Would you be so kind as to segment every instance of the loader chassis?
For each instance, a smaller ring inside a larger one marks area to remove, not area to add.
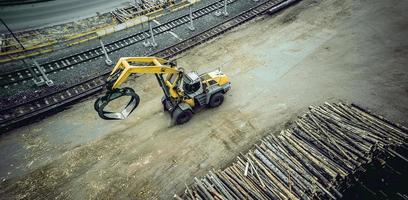
[[[169,112],[172,118],[176,124],[182,124],[190,120],[193,115],[202,109],[207,107],[212,108],[216,107],[222,104],[224,99],[224,94],[230,90],[231,86],[228,76],[219,70],[217,70],[199,75],[198,73],[193,71],[187,73],[181,68],[177,68],[175,64],[159,58],[141,57],[132,57],[128,58],[121,58],[108,78],[107,91],[106,95],[98,99],[95,103],[95,108],[102,119],[124,119],[136,108],[139,102],[139,98],[132,88],[119,88],[122,83],[132,74],[137,73],[146,73],[155,74],[157,80],[163,91],[162,104],[165,111]],[[133,100],[126,108],[126,112],[118,113],[114,113],[102,110],[109,102],[111,96],[124,96],[126,95],[131,96]],[[132,66],[131,63],[137,63],[139,66]],[[166,78],[162,76],[166,74]]]

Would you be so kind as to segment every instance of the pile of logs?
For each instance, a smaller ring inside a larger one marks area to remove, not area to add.
[[[194,184],[187,186],[183,195],[175,195],[175,199],[209,199],[213,200],[222,199],[312,199],[316,198],[329,199],[339,199],[342,195],[338,188],[339,184],[350,175],[361,169],[379,154],[388,154],[408,161],[404,156],[399,153],[394,149],[406,149],[406,143],[408,136],[408,129],[398,124],[390,122],[381,116],[372,113],[354,104],[334,103],[326,103],[322,106],[316,107],[309,107],[310,111],[295,121],[293,125],[279,134],[270,134],[246,154],[238,156],[235,162],[224,170],[211,171],[202,179],[194,178]]]
[[[113,17],[120,23],[122,23],[137,16],[141,16],[159,9],[166,8],[175,3],[175,0],[137,0],[133,3],[130,3],[130,6],[125,8],[118,8],[111,12],[110,12]]]

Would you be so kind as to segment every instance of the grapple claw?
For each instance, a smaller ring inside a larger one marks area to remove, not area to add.
[[[97,99],[94,104],[94,107],[98,114],[102,119],[109,120],[121,120],[127,118],[133,111],[138,105],[140,101],[139,97],[132,88],[126,87],[122,88],[116,89],[110,90],[103,96]],[[109,103],[110,102],[122,96],[128,96],[132,98],[130,100],[124,109],[120,112],[115,112],[105,111],[104,109]]]

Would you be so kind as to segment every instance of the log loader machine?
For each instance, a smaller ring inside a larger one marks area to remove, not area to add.
[[[153,57],[122,57],[117,63],[110,74],[107,79],[107,91],[105,95],[97,99],[94,105],[95,109],[102,119],[113,120],[119,120],[127,118],[139,104],[140,98],[132,88],[126,87],[119,87],[133,74],[154,74],[159,84],[163,91],[164,95],[161,100],[164,110],[170,114],[175,124],[182,124],[187,122],[191,119],[193,114],[196,113],[206,107],[212,108],[217,107],[223,103],[224,99],[224,94],[230,90],[231,86],[228,76],[218,69],[201,75],[194,71],[190,72],[185,72],[183,68],[177,67],[175,63],[164,59]],[[112,101],[123,96],[129,96],[130,100],[121,112],[112,112],[104,110],[107,105]]]

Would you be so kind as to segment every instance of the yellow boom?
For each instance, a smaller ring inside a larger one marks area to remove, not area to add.
[[[128,77],[132,74],[138,73],[161,74],[175,74],[183,72],[176,67],[169,65],[165,65],[168,61],[164,59],[153,57],[123,57],[119,59],[119,60],[112,71],[108,80],[109,81],[115,78],[113,76],[120,71],[120,75],[109,89],[114,89],[119,88],[122,83],[127,80]],[[132,65],[129,63],[136,63],[140,65]]]

